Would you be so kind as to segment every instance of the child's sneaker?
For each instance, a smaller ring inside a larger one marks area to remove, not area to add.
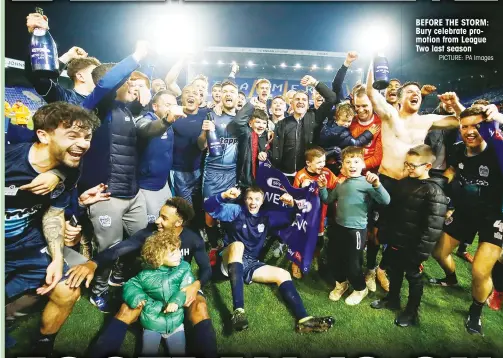
[[[90,300],[91,303],[98,308],[101,312],[105,313],[109,313],[108,297],[108,293],[106,292],[99,296],[97,295],[91,295]]]
[[[346,304],[351,306],[353,305],[357,305],[367,296],[369,291],[368,288],[363,289],[365,290],[358,291],[354,291],[346,298],[345,302]]]
[[[419,321],[418,309],[410,309],[406,308],[403,312],[401,312],[395,320],[395,324],[398,326],[402,327],[406,327],[418,325]]]
[[[369,290],[369,291],[374,292],[376,291],[376,269],[373,269],[368,271],[365,277],[365,281],[366,285]]]
[[[384,291],[389,292],[389,284],[390,286],[389,280],[386,274],[386,271],[378,267],[376,273],[376,277]]]
[[[341,283],[337,282],[335,288],[331,291],[329,295],[329,299],[333,301],[338,301],[347,290],[348,290],[349,286],[349,283],[350,282],[346,281]]]

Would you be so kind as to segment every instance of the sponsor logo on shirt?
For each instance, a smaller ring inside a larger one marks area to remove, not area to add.
[[[272,188],[278,189],[283,191],[286,192],[286,190],[279,179],[271,177],[267,179],[267,185]]]

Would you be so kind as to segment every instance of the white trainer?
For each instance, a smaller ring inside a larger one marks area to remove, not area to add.
[[[354,291],[346,298],[345,303],[350,306],[357,305],[367,296],[369,291],[368,288],[363,289],[365,290],[358,291]]]

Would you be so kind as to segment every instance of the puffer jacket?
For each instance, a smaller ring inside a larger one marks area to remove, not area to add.
[[[171,333],[183,323],[184,319],[184,311],[183,306],[187,297],[180,289],[194,282],[194,277],[192,274],[190,264],[185,261],[181,261],[180,265],[173,267],[162,266],[157,269],[147,269],[142,271],[136,276],[131,279],[124,285],[123,294],[123,298],[127,305],[132,308],[136,308],[141,301],[145,300],[146,303],[141,313],[140,320],[143,328],[165,334]],[[162,312],[169,303],[176,303],[179,307],[177,311],[167,314]]]
[[[447,183],[447,179],[442,176],[422,180],[410,178],[403,179],[397,182],[392,196],[390,209],[392,214],[390,223],[383,227],[379,237],[387,237],[387,243],[398,248],[408,251],[410,257],[414,260],[423,261],[427,260],[441,235],[449,199],[444,193],[443,188]]]

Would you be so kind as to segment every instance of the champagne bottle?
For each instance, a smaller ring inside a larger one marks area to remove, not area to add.
[[[40,28],[35,28],[32,35],[30,46],[30,53],[32,69],[33,73],[38,76],[48,78],[57,78],[59,75],[59,62],[57,48],[53,39],[48,30]],[[35,11],[43,16],[43,10],[37,7]]]
[[[223,153],[223,151],[221,143],[216,133],[216,130],[212,131],[207,130],[207,135],[206,133],[207,140],[207,144],[210,156],[221,156]],[[210,113],[208,113],[206,119],[210,121],[214,122]]]
[[[389,84],[389,68],[387,60],[382,53],[378,53],[374,58],[374,69],[373,67],[374,74],[374,80],[373,87],[378,90],[385,89]]]

